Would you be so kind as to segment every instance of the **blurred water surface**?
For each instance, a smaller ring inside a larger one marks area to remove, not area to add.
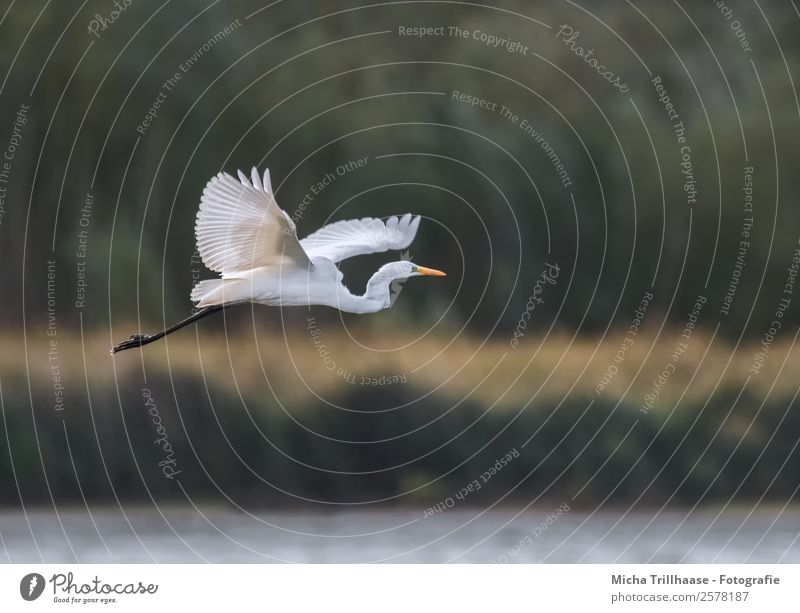
[[[627,513],[623,511],[591,513],[573,510],[554,517],[553,509],[484,511],[452,509],[426,518],[421,510],[323,512],[293,511],[246,513],[218,510],[126,508],[111,510],[44,512],[0,512],[0,561],[19,563],[82,563],[307,562],[530,563],[534,562],[643,563],[711,563],[800,563],[800,511],[781,509],[718,511]]]

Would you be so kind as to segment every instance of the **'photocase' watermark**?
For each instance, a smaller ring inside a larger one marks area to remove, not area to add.
[[[525,335],[528,323],[537,306],[544,303],[542,294],[546,285],[555,285],[560,272],[558,264],[545,263],[545,267],[535,283],[531,294],[526,304],[525,310],[522,314],[510,342],[511,348],[515,348],[519,345],[519,340]]]
[[[630,89],[628,85],[617,75],[594,57],[594,48],[586,49],[576,44],[577,39],[581,36],[581,32],[568,25],[563,23],[555,33],[555,37],[561,40],[568,49],[578,57],[583,59],[586,64],[597,72],[597,74],[606,80],[621,93],[627,93]]]
[[[156,429],[157,438],[152,442],[156,445],[160,446],[165,457],[158,464],[164,477],[171,480],[182,471],[176,469],[176,462],[173,447],[168,438],[167,432],[162,422],[159,411],[151,392],[148,388],[142,388],[142,395],[145,400],[145,405]]]
[[[100,32],[104,32],[112,26],[124,13],[132,4],[134,0],[113,0],[113,9],[105,15],[95,14],[88,25],[88,31],[97,38],[100,38]]]

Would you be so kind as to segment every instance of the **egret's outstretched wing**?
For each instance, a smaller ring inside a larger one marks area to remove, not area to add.
[[[294,224],[286,213],[279,208],[273,196],[268,169],[264,174],[263,183],[254,167],[251,181],[239,170],[239,180],[223,172],[212,178],[205,187],[196,220],[195,230],[199,254],[207,267],[224,275],[266,266],[281,266],[308,265],[309,259],[298,241]]]
[[[391,217],[385,221],[373,218],[339,221],[325,226],[300,241],[300,245],[310,257],[325,257],[335,262],[358,255],[404,249],[413,241],[420,222],[420,217],[407,214],[399,218]]]

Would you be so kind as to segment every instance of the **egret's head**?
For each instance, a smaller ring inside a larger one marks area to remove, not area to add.
[[[444,272],[418,265],[406,260],[387,263],[382,266],[372,277],[367,285],[366,296],[371,300],[380,302],[382,309],[391,307],[400,290],[403,281],[409,277],[418,276],[445,276]]]
[[[444,272],[434,269],[421,266],[409,261],[399,261],[397,262],[392,262],[383,266],[382,270],[388,273],[393,279],[401,279],[416,276],[447,276]]]

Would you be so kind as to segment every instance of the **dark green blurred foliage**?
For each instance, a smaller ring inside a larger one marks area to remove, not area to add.
[[[282,206],[292,214],[312,184],[347,160],[370,157],[368,169],[344,176],[313,201],[297,224],[302,236],[330,219],[411,211],[430,216],[411,250],[418,260],[465,277],[449,319],[470,319],[471,330],[512,329],[544,260],[557,261],[573,276],[563,302],[543,306],[565,326],[594,332],[627,318],[651,282],[665,313],[679,324],[705,284],[715,311],[731,278],[742,221],[742,167],[755,165],[755,228],[744,276],[722,333],[759,335],[771,314],[800,225],[800,211],[791,200],[798,191],[798,108],[787,70],[798,64],[798,37],[791,3],[771,3],[766,14],[775,36],[753,5],[736,5],[736,16],[746,27],[752,52],[744,53],[713,2],[690,4],[594,2],[586,10],[563,3],[504,0],[498,9],[429,3],[366,7],[362,1],[280,2],[246,19],[258,7],[251,2],[135,2],[98,39],[86,30],[94,14],[108,14],[111,2],[91,0],[79,11],[71,4],[17,3],[2,22],[1,64],[11,68],[0,100],[7,133],[20,103],[31,102],[30,121],[15,161],[0,246],[2,287],[19,287],[27,274],[24,301],[3,301],[4,317],[44,306],[43,261],[56,257],[60,308],[74,302],[75,253],[80,214],[87,192],[94,196],[88,242],[89,285],[83,325],[101,325],[139,313],[148,321],[170,320],[187,312],[192,277],[193,221],[203,184],[218,170],[270,166]],[[542,132],[566,166],[574,185],[575,207],[542,150],[511,121],[452,100],[453,89],[484,97],[508,106]],[[661,77],[687,129],[699,194],[691,219],[682,188],[679,147],[645,68]],[[396,35],[401,25],[456,25],[518,40],[537,54],[524,57],[451,36],[414,40]],[[628,97],[591,73],[553,34],[528,18],[554,25],[568,23],[581,32],[581,41],[631,86]],[[169,93],[144,136],[136,131],[165,82],[203,44],[237,18],[243,24],[212,47]],[[445,305],[450,297],[431,292],[419,296],[425,306]],[[357,279],[368,275],[375,262],[352,264]],[[74,309],[62,309],[62,321],[76,324]]]
[[[201,388],[179,377],[157,376],[147,383],[174,452],[176,478],[164,478],[159,464],[165,457],[139,386],[126,382],[118,389],[93,389],[93,408],[70,413],[65,432],[61,416],[50,411],[6,411],[1,436],[13,432],[9,445],[15,464],[11,467],[7,449],[0,464],[0,499],[4,505],[17,505],[16,481],[26,503],[49,502],[49,492],[57,503],[80,503],[82,494],[89,500],[184,501],[184,490],[195,500],[248,506],[374,502],[384,500],[397,504],[435,505],[478,480],[481,487],[465,495],[461,502],[476,504],[572,500],[571,504],[594,506],[600,503],[651,505],[721,504],[730,500],[791,499],[796,483],[798,415],[796,401],[774,401],[761,408],[743,397],[735,407],[725,395],[696,411],[642,415],[637,407],[575,398],[560,403],[491,411],[467,402],[452,408],[450,400],[434,395],[421,400],[414,388],[359,389],[312,410],[277,405],[273,398],[240,398],[229,390]],[[484,478],[499,459],[516,450],[519,454],[494,473]],[[115,406],[117,391],[123,399],[121,409],[97,408]],[[177,406],[170,389],[181,389],[181,401]]]

